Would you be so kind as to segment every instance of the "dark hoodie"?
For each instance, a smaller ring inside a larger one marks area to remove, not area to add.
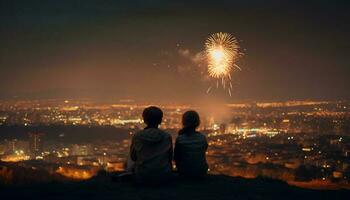
[[[131,159],[135,162],[134,171],[137,180],[141,182],[160,182],[167,179],[171,176],[172,164],[171,165],[172,157],[172,140],[171,135],[159,129],[155,128],[147,128],[143,130],[136,133],[133,137],[130,151]]]
[[[197,132],[193,129],[183,128],[185,129],[180,130],[179,135],[176,140],[174,152],[174,158],[178,172],[182,175],[190,177],[202,177],[207,174],[208,166],[206,159],[206,151],[208,147],[208,144],[205,136],[199,132]]]

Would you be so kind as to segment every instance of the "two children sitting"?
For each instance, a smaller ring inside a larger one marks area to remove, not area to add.
[[[173,177],[172,168],[172,160],[174,159],[178,173],[182,176],[194,178],[199,178],[205,176],[207,173],[208,167],[205,156],[208,144],[205,136],[196,130],[200,124],[200,119],[198,113],[194,111],[187,111],[183,116],[182,121],[183,127],[179,132],[177,139],[176,137],[175,147],[173,152],[172,138],[170,134],[158,128],[158,127],[162,121],[163,113],[159,108],[151,106],[145,109],[142,115],[144,121],[147,127],[133,135],[130,151],[130,157],[133,162],[132,171],[137,182],[148,183],[161,183],[165,182]]]

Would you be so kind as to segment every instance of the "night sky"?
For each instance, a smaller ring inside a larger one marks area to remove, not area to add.
[[[350,1],[296,0],[277,1],[247,0],[242,1],[224,0],[180,0],[176,1],[162,0],[91,1],[87,0],[31,1],[1,0],[0,7],[0,97],[5,99],[15,97],[19,98],[88,97],[101,99],[122,98],[133,98],[143,100],[181,101],[205,96],[206,90],[212,83],[200,74],[200,69],[192,59],[203,49],[203,43],[210,34],[217,32],[227,32],[236,36],[245,55],[239,62],[243,70],[233,74],[233,94],[232,99],[219,90],[212,93],[229,101],[314,99],[319,100],[350,99]]]

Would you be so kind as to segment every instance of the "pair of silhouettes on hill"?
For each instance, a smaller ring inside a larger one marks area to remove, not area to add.
[[[129,166],[137,182],[150,183],[161,183],[170,180],[175,175],[172,171],[172,161],[174,159],[178,173],[182,176],[196,178],[202,177],[206,175],[208,168],[205,155],[208,146],[207,141],[205,136],[196,130],[200,123],[200,119],[198,113],[194,111],[188,111],[184,114],[182,119],[183,127],[180,131],[176,141],[174,151],[173,149],[172,138],[170,134],[158,128],[162,121],[163,113],[158,107],[147,107],[143,112],[143,119],[147,127],[133,135],[130,151],[130,158],[133,162],[132,166]]]

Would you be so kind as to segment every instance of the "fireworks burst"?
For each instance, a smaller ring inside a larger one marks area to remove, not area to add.
[[[234,69],[242,70],[235,63],[241,54],[239,50],[239,46],[236,38],[229,34],[220,32],[213,34],[206,40],[205,45],[205,50],[208,63],[208,72],[210,77],[214,78],[217,82],[217,88],[221,78],[221,84],[223,88],[228,90],[229,95],[231,96],[232,85],[231,80],[231,74]],[[206,91],[209,93],[212,87],[211,87]]]

